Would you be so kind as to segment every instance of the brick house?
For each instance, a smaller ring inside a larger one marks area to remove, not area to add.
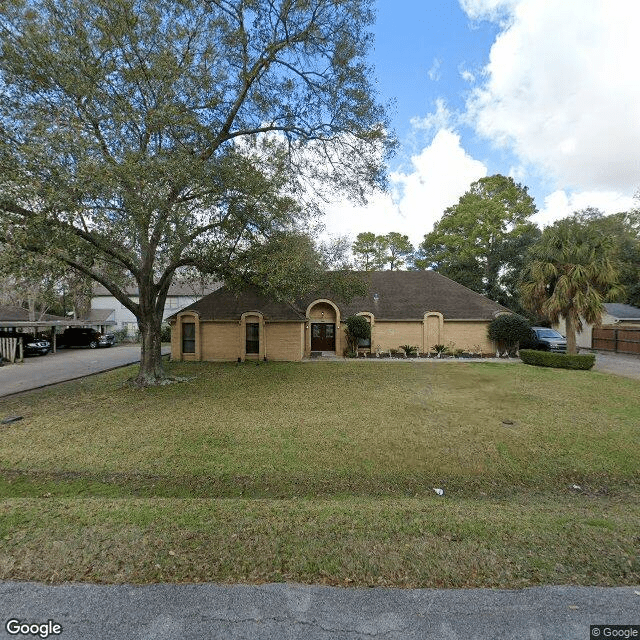
[[[368,294],[346,303],[326,295],[315,295],[291,304],[270,300],[251,288],[237,295],[223,287],[178,312],[168,319],[172,327],[172,360],[227,361],[253,359],[299,361],[315,352],[332,353],[342,356],[346,347],[344,319],[353,315],[362,315],[371,322],[372,334],[370,344],[364,345],[364,350],[372,352],[396,349],[403,344],[417,346],[420,353],[426,353],[436,344],[454,344],[455,348],[494,353],[496,347],[487,337],[487,326],[496,316],[511,311],[485,297],[433,271],[381,271],[361,274],[368,283]]]

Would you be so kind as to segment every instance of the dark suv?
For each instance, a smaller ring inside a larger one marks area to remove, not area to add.
[[[30,333],[5,331],[0,331],[0,337],[21,338],[23,341],[24,355],[45,355],[51,350],[51,345],[49,341],[45,339]]]
[[[93,349],[97,347],[108,347],[114,345],[115,339],[114,334],[102,334],[91,328],[77,327],[67,329],[57,337],[57,347],[88,346]]]
[[[531,327],[531,338],[525,342],[521,342],[520,347],[523,348],[556,352],[566,352],[567,345],[566,338],[556,331],[552,329],[544,327]]]

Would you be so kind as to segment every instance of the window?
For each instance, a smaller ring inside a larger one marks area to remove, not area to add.
[[[246,354],[259,354],[259,323],[246,323]]]
[[[182,353],[195,353],[195,323],[182,323]]]

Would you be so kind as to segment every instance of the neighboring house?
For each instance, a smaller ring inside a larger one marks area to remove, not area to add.
[[[137,321],[134,315],[105,288],[99,284],[94,287],[90,315],[84,320],[102,331],[107,327],[111,330],[126,330],[128,335],[134,336],[138,329]],[[163,317],[165,319],[179,310],[195,302],[204,296],[220,287],[222,283],[214,283],[202,284],[179,282],[171,285],[166,299]],[[126,291],[134,302],[138,302],[138,288],[131,288]]]
[[[372,325],[372,335],[368,351],[397,349],[402,344],[417,346],[420,352],[427,352],[436,344],[454,344],[456,348],[495,353],[495,346],[487,337],[487,326],[498,314],[511,312],[504,307],[433,271],[382,271],[361,274],[369,283],[369,294],[346,303],[325,294],[315,295],[291,304],[273,301],[261,295],[253,288],[237,295],[223,287],[169,318],[172,329],[172,359],[177,360],[233,360],[258,359],[298,361],[314,352],[329,352],[342,356],[346,346],[344,319],[353,315],[364,315]]]
[[[91,309],[88,315],[83,317],[82,320],[85,324],[85,325],[94,329],[101,333],[105,333],[112,331],[116,328],[115,314],[115,310],[111,309]]]
[[[605,327],[614,325],[618,326],[633,325],[640,325],[640,308],[631,305],[618,303],[604,303],[605,310],[602,315],[601,326]],[[583,329],[581,332],[576,332],[576,343],[579,348],[591,349],[593,344],[592,339],[594,325],[588,324],[582,317]],[[553,325],[553,328],[566,336],[566,324],[564,318],[561,318],[559,322]]]

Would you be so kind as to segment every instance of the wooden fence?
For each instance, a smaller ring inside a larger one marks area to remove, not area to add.
[[[640,327],[629,327],[625,328],[621,327],[594,327],[592,331],[592,347],[593,349],[640,355]]]
[[[16,338],[0,337],[0,356],[4,359],[13,363],[15,362],[18,339]]]

